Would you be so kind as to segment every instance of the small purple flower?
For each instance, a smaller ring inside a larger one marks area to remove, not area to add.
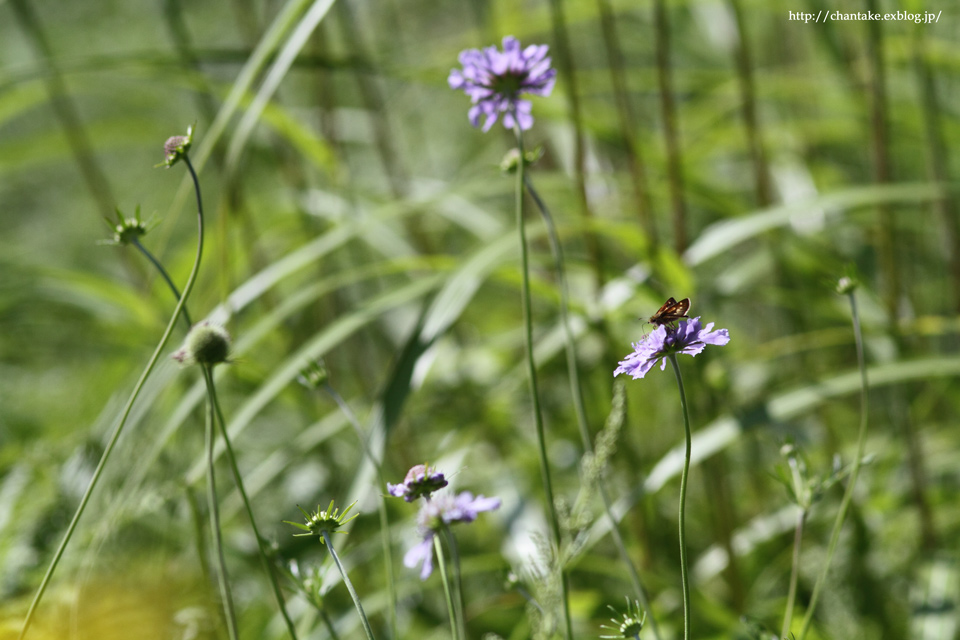
[[[455,496],[447,494],[425,501],[418,515],[418,529],[423,537],[422,541],[409,550],[404,557],[404,565],[410,569],[423,562],[420,576],[422,580],[426,580],[433,570],[433,555],[432,546],[435,535],[446,526],[463,522],[473,522],[481,512],[498,509],[501,504],[500,498],[493,497],[475,496],[469,492],[463,492]]]
[[[521,130],[531,129],[533,122],[531,102],[518,98],[522,92],[546,97],[551,93],[556,77],[556,70],[550,67],[551,59],[547,57],[548,45],[531,45],[522,49],[518,40],[512,36],[505,36],[503,40],[503,51],[492,45],[481,50],[469,49],[460,53],[459,60],[464,69],[453,69],[448,78],[448,84],[453,89],[462,89],[471,99],[473,105],[467,114],[473,127],[479,126],[481,116],[486,116],[482,131],[487,132],[496,122],[500,113],[504,113],[503,125],[510,130],[517,124]]]
[[[614,376],[624,373],[631,375],[635,379],[643,378],[653,367],[661,357],[661,371],[666,367],[666,356],[677,353],[697,356],[708,344],[719,346],[726,345],[729,341],[729,334],[727,329],[712,330],[714,323],[710,323],[705,327],[701,326],[700,317],[689,320],[681,320],[676,328],[668,325],[661,325],[640,341],[633,344],[634,351],[622,361],[614,372]]]
[[[426,464],[414,466],[410,468],[401,484],[395,484],[387,483],[388,494],[394,497],[402,497],[408,502],[412,502],[421,496],[428,499],[432,493],[446,486],[448,482],[442,473]]]

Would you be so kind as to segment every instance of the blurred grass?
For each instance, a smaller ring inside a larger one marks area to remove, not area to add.
[[[596,434],[609,412],[612,369],[644,331],[639,324],[669,295],[692,297],[694,314],[731,330],[731,345],[684,362],[697,440],[688,511],[696,638],[750,638],[739,616],[779,629],[789,573],[792,517],[784,490],[770,477],[784,439],[797,441],[814,467],[827,471],[835,454],[850,462],[856,413],[853,339],[844,305],[829,283],[851,262],[864,278],[860,296],[872,383],[870,453],[813,637],[956,639],[958,579],[957,362],[960,279],[956,221],[960,11],[951,5],[882,0],[879,11],[943,11],[938,24],[883,23],[881,56],[871,53],[866,22],[791,22],[789,11],[866,11],[866,3],[692,0],[665,3],[683,187],[671,196],[658,75],[654,2],[564,0],[562,25],[551,2],[409,0],[405,2],[66,3],[14,0],[0,6],[0,520],[0,618],[13,630],[92,470],[119,406],[174,306],[168,292],[135,253],[94,244],[108,232],[98,218],[114,206],[156,214],[162,224],[144,240],[182,283],[192,259],[191,203],[179,171],[152,171],[166,138],[197,122],[197,160],[211,217],[210,247],[190,309],[225,323],[237,339],[236,364],[217,372],[224,409],[264,534],[303,566],[327,560],[279,521],[297,518],[296,504],[362,501],[342,554],[379,630],[387,625],[372,472],[334,403],[295,384],[300,365],[322,355],[337,389],[354,405],[393,479],[426,459],[454,475],[456,487],[505,499],[501,511],[459,531],[471,636],[530,637],[523,597],[501,585],[507,568],[520,569],[531,552],[529,531],[546,531],[521,358],[518,261],[512,227],[512,181],[495,169],[511,139],[501,128],[484,135],[466,123],[467,100],[445,86],[458,52],[508,35],[556,46],[563,31],[576,77],[561,77],[553,97],[533,100],[537,122],[526,142],[546,149],[531,177],[556,217],[565,255],[588,421]],[[169,365],[156,373],[68,555],[35,635],[60,623],[54,601],[98,593],[118,565],[126,575],[156,575],[196,561],[196,543],[184,486],[195,482],[201,447],[198,377]],[[654,373],[628,385],[628,421],[607,474],[623,530],[666,637],[675,637],[680,619],[675,520],[679,409],[670,377]],[[570,500],[578,491],[580,447],[562,350],[558,292],[543,228],[532,226],[535,337],[557,491]],[[593,637],[631,588],[596,507],[588,544],[571,572],[576,636]],[[283,632],[230,483],[222,482],[228,554],[248,637],[280,637]],[[443,637],[446,628],[440,587],[398,566],[402,637]],[[814,508],[804,540],[798,606],[802,616],[839,500],[839,487]],[[325,605],[343,638],[359,632],[345,592],[328,572]],[[398,556],[413,543],[413,508],[389,505]],[[678,256],[671,206],[682,196],[688,247]],[[324,628],[305,600],[291,598],[302,628]],[[117,604],[117,615],[88,608],[108,625],[137,607]],[[168,621],[194,605],[178,598],[163,614]],[[876,144],[885,145],[889,166],[877,174]],[[895,239],[896,269],[880,248]],[[580,145],[568,92],[578,99]]]

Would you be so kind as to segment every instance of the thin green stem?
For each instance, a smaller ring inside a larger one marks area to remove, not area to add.
[[[237,625],[234,606],[223,549],[219,513],[219,508],[216,491],[215,474],[214,447],[215,412],[213,398],[208,398],[208,409],[206,417],[205,438],[207,465],[207,497],[211,531],[214,547],[218,561],[218,582],[229,640],[238,640]]]
[[[524,150],[522,134],[519,125],[514,125],[514,131],[517,141],[519,156],[517,167],[516,196],[516,214],[522,266],[522,308],[524,327],[525,349],[529,385],[533,406],[540,464],[552,534],[558,557],[558,569],[561,574],[561,590],[567,640],[573,639],[569,602],[567,577],[561,562],[561,532],[553,494],[552,482],[546,448],[544,424],[540,405],[533,349],[533,338],[529,273],[529,261],[523,212],[524,192]]]
[[[288,612],[279,582],[259,531],[254,515],[230,441],[222,411],[219,402],[214,382],[212,367],[204,365],[203,372],[209,398],[214,407],[224,441],[226,452],[237,488],[240,494],[257,541],[259,554],[265,570],[270,578],[275,598],[292,639],[297,640],[296,628]]]
[[[460,634],[460,628],[457,622],[456,608],[454,604],[454,599],[450,582],[447,575],[445,558],[439,536],[434,535],[433,541],[435,550],[437,557],[437,563],[440,573],[446,599],[451,629],[451,638],[457,638],[464,640]]]
[[[681,374],[676,358],[676,354],[670,354],[668,358],[673,368],[678,385],[685,429],[685,454],[681,480],[679,508],[679,536],[684,614],[684,640],[690,640],[690,598],[689,579],[685,527],[685,517],[686,495],[691,454],[691,434],[687,404]]]
[[[861,414],[856,455],[852,467],[848,484],[835,520],[828,547],[826,559],[812,591],[811,599],[806,611],[799,636],[799,640],[803,640],[809,629],[822,587],[825,582],[844,522],[847,511],[852,500],[864,452],[868,419],[868,385],[860,322],[854,292],[849,292],[848,296],[851,308],[853,329],[855,337],[858,365],[861,377],[861,391],[860,396]]]
[[[131,242],[153,265],[157,270],[168,286],[177,301],[179,301],[181,296],[179,290],[173,282],[168,273],[156,257],[148,250],[143,246],[137,238],[133,238]],[[181,314],[185,321],[189,330],[193,323],[187,308],[184,304]]]
[[[388,597],[388,612],[391,630],[391,637],[397,638],[396,595],[392,548],[388,515],[386,508],[386,500],[381,492],[378,504],[378,509],[380,521],[381,539],[383,549],[387,583]],[[336,390],[328,382],[323,385],[327,392],[333,399],[352,425],[364,451],[376,470],[381,488],[385,487],[386,483],[381,464],[372,451],[358,419],[348,404]]]
[[[584,406],[582,388],[579,376],[575,342],[569,319],[569,289],[566,278],[562,248],[552,215],[529,178],[525,176],[524,180],[527,190],[536,204],[545,223],[554,260],[560,292],[560,314],[564,335],[569,382],[579,431],[584,449],[588,453],[593,453],[593,447]],[[621,558],[621,562],[626,566],[638,601],[648,613],[650,624],[655,640],[661,640],[659,628],[651,611],[646,591],[640,579],[639,574],[630,557],[612,510],[612,502],[607,491],[605,479],[602,475],[598,480],[598,489],[604,504],[605,513],[610,522],[612,536]]]
[[[17,640],[23,640],[29,628],[39,604],[85,509],[109,458],[125,426],[133,407],[147,379],[153,370],[168,342],[173,330],[197,279],[203,251],[204,237],[204,219],[199,181],[187,156],[183,156],[194,182],[198,206],[198,240],[195,261],[179,301],[157,346],[135,386],[123,410],[119,421],[107,444],[76,511],[31,603]]]
[[[454,602],[458,616],[459,628],[462,638],[467,639],[465,616],[463,593],[461,567],[459,552],[456,540],[448,524],[444,523],[444,531],[451,555],[451,560],[453,568],[453,581],[455,594],[455,598]]]
[[[782,638],[787,638],[790,630],[798,583],[802,539],[804,523],[807,514],[806,510],[801,508],[798,512],[794,538],[791,573],[787,601],[782,629],[780,636]]]
[[[341,562],[333,546],[328,532],[325,530],[321,532],[323,540],[339,570],[345,584],[358,612],[360,619],[368,640],[374,640],[374,636],[371,628],[363,609],[360,599]]]

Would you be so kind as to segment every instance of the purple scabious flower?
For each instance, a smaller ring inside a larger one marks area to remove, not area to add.
[[[388,494],[395,497],[402,497],[408,502],[412,502],[421,496],[427,498],[434,492],[448,485],[443,473],[424,464],[409,468],[402,484],[395,484],[387,483]]]
[[[661,370],[665,369],[667,356],[678,353],[694,356],[702,352],[706,345],[723,346],[730,341],[728,329],[712,330],[714,322],[702,327],[699,316],[691,320],[681,320],[676,327],[661,325],[640,341],[633,344],[634,351],[621,361],[614,372],[614,376],[624,373],[631,375],[635,379],[642,378],[651,370],[658,360],[662,358]]]
[[[423,538],[422,541],[409,550],[404,557],[404,565],[411,569],[418,564],[423,563],[420,575],[421,580],[425,580],[431,575],[433,567],[433,552],[432,547],[435,535],[446,526],[462,522],[473,522],[481,512],[498,509],[501,504],[500,498],[493,497],[475,496],[469,492],[463,492],[455,496],[448,494],[440,496],[433,500],[426,500],[418,515],[418,529]]]
[[[487,116],[482,127],[484,132],[489,131],[503,112],[503,125],[510,130],[517,124],[521,130],[531,129],[533,122],[531,112],[532,104],[527,100],[520,99],[519,94],[524,93],[548,97],[555,83],[556,71],[550,67],[551,59],[547,57],[548,45],[531,45],[522,49],[518,40],[512,36],[505,36],[503,40],[503,51],[492,45],[481,50],[469,49],[460,53],[459,61],[464,68],[452,70],[448,78],[448,85],[454,90],[462,89],[471,99],[473,105],[467,114],[473,127],[479,126],[481,116]]]

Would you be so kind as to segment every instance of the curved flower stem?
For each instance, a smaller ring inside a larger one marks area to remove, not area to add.
[[[794,542],[792,560],[792,566],[785,612],[784,620],[780,637],[787,638],[790,630],[798,583],[799,571],[800,555],[804,523],[807,513],[806,509],[801,508],[798,512],[795,530]]]
[[[464,605],[462,582],[460,558],[457,543],[449,525],[444,523],[444,531],[451,554],[451,560],[453,567],[453,572],[455,596],[454,604],[458,615],[459,627],[462,638],[467,639]]]
[[[525,176],[524,180],[527,190],[536,204],[545,223],[556,269],[560,293],[560,313],[564,336],[569,382],[578,426],[584,450],[589,453],[594,452],[583,401],[582,387],[580,382],[577,362],[575,341],[569,320],[569,292],[565,272],[562,248],[552,215],[529,178]],[[630,557],[612,510],[612,503],[608,494],[605,480],[602,474],[598,479],[598,489],[604,504],[605,513],[610,522],[612,536],[623,563],[627,568],[637,599],[649,616],[650,624],[655,640],[661,640],[659,628],[651,612],[648,598],[637,571]]]
[[[691,454],[691,434],[687,404],[681,374],[676,358],[676,354],[668,354],[668,358],[673,368],[678,385],[685,429],[685,452],[684,463],[681,478],[681,483],[679,507],[679,536],[684,614],[684,640],[689,640],[690,634],[690,596],[685,527],[685,513],[686,495]]]
[[[321,534],[325,544],[328,549],[338,568],[345,584],[358,612],[360,619],[368,640],[374,640],[374,636],[372,630],[365,614],[359,598],[333,546],[328,532],[324,530]]]
[[[460,634],[460,628],[457,622],[456,608],[454,604],[454,600],[451,586],[447,575],[445,557],[443,553],[442,546],[439,536],[434,535],[433,541],[435,551],[437,555],[437,562],[441,577],[443,583],[451,629],[451,638],[465,640]]]
[[[275,598],[292,640],[297,640],[296,628],[287,610],[284,598],[272,563],[268,555],[258,528],[250,502],[246,492],[233,449],[229,439],[226,425],[215,388],[212,368],[204,365],[203,372],[209,398],[215,409],[235,483],[240,494],[257,541],[259,554],[265,570],[270,578]]]
[[[516,214],[522,266],[522,300],[525,346],[530,392],[532,398],[542,478],[544,486],[553,539],[556,549],[561,580],[561,592],[566,630],[566,636],[569,640],[573,639],[571,618],[570,614],[567,576],[560,560],[561,535],[559,521],[554,500],[551,477],[546,449],[544,424],[539,399],[536,370],[533,351],[533,339],[529,274],[529,261],[523,213],[524,189],[524,151],[522,134],[519,126],[515,123],[514,130],[517,141],[519,156],[517,167],[516,198]]]
[[[387,583],[388,599],[388,613],[392,638],[397,638],[396,601],[397,600],[393,565],[393,557],[388,515],[386,508],[386,500],[381,493],[378,503],[378,511],[380,520],[381,540],[383,549]],[[323,387],[333,399],[352,425],[364,451],[376,470],[381,488],[386,486],[386,481],[382,469],[382,465],[371,449],[358,419],[350,407],[338,392],[327,381]]]
[[[121,414],[120,419],[105,448],[100,460],[82,497],[75,513],[30,605],[18,640],[22,640],[30,626],[37,607],[42,598],[83,513],[128,419],[134,404],[154,368],[170,337],[198,276],[203,251],[204,237],[204,219],[199,181],[187,156],[183,156],[194,183],[198,207],[198,237],[196,257],[181,297],[159,342],[134,388]]]
[[[848,508],[853,496],[864,452],[868,419],[868,384],[860,322],[854,292],[846,293],[849,299],[852,315],[852,321],[855,338],[858,363],[861,376],[861,391],[860,396],[861,414],[856,455],[852,467],[848,484],[835,520],[828,547],[826,559],[812,591],[811,598],[802,625],[798,640],[803,640],[809,629],[822,587],[825,581],[839,538]]]
[[[163,266],[155,256],[150,251],[146,249],[138,239],[135,237],[130,241],[153,265],[167,284],[177,301],[179,301],[181,296],[178,289]],[[185,321],[188,331],[193,324],[186,305],[182,309],[181,314]]]
[[[207,497],[212,538],[218,561],[218,582],[229,640],[238,640],[237,624],[233,599],[230,587],[222,544],[218,502],[216,491],[214,454],[215,426],[214,403],[212,397],[207,401],[208,407],[205,430],[205,442],[207,457]]]

